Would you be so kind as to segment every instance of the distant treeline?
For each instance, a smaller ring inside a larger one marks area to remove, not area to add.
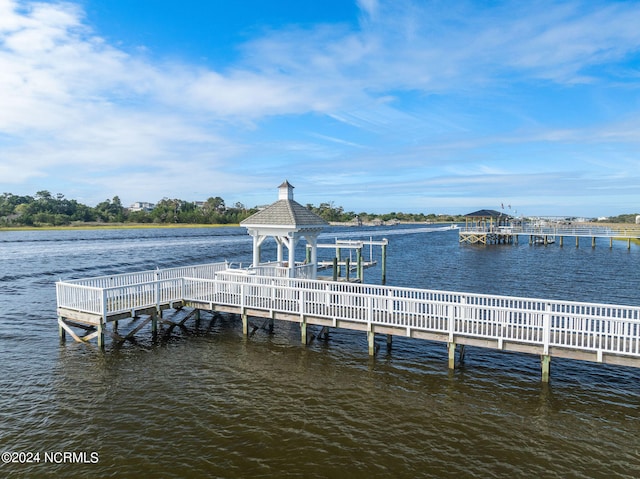
[[[122,204],[118,196],[106,200],[93,207],[68,199],[60,193],[54,195],[44,189],[33,196],[22,196],[4,192],[0,197],[0,227],[19,226],[63,226],[75,224],[98,223],[213,224],[236,224],[258,211],[258,207],[246,208],[241,202],[229,207],[221,197],[211,197],[204,202],[191,202],[178,199],[163,198],[150,210],[133,211]],[[342,207],[337,207],[330,203],[321,203],[318,207],[307,203],[306,207],[329,222],[351,222],[360,221],[364,223],[398,221],[402,222],[459,221],[462,217],[399,213],[393,212],[381,215],[363,213],[345,212]]]
[[[68,199],[61,193],[54,195],[44,189],[33,196],[22,196],[6,193],[0,194],[0,227],[21,226],[63,226],[75,224],[98,223],[213,224],[236,224],[258,211],[258,207],[246,208],[241,202],[229,207],[221,197],[211,197],[204,202],[190,202],[178,199],[163,198],[150,210],[133,211],[123,206],[118,196],[106,200],[93,207]],[[347,212],[341,207],[329,202],[315,206],[311,204],[304,205],[330,223],[360,223],[364,224],[398,222],[464,222],[464,215],[453,215],[419,214],[396,212],[381,214]],[[636,214],[628,214],[606,219],[608,222],[635,223]]]
[[[636,218],[640,213],[635,213],[633,214],[624,214],[613,217],[605,218],[607,219],[600,220],[601,222],[612,223],[630,223],[634,224],[636,222]]]

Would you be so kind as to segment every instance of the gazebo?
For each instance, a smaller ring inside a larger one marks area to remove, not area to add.
[[[286,179],[278,188],[278,201],[240,222],[241,225],[247,228],[248,232],[253,238],[253,267],[258,267],[261,263],[261,247],[264,241],[270,237],[274,238],[277,244],[277,260],[280,266],[288,267],[290,277],[296,276],[295,271],[296,266],[295,255],[295,247],[303,236],[311,248],[310,265],[313,265],[309,276],[315,280],[317,269],[317,238],[328,223],[322,218],[293,200],[293,187]],[[288,251],[288,261],[284,261],[284,249],[285,245]]]

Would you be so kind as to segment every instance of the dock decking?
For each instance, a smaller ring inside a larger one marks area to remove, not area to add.
[[[445,342],[449,349],[449,367],[454,369],[456,345],[468,345],[540,355],[542,362],[542,381],[548,381],[550,357],[560,357],[636,367],[640,367],[640,307],[451,292],[305,279],[309,265],[301,266],[292,278],[287,268],[271,265],[245,269],[235,268],[228,263],[212,264],[135,273],[56,283],[58,322],[62,339],[67,332],[80,342],[96,338],[103,347],[105,333],[123,340],[117,333],[117,321],[128,318],[148,316],[130,335],[150,322],[154,331],[164,309],[180,307],[241,314],[245,335],[248,331],[248,317],[259,317],[300,323],[302,342],[306,344],[308,324],[367,332],[370,355],[375,355],[375,333]],[[89,333],[81,337],[73,329],[84,329]]]

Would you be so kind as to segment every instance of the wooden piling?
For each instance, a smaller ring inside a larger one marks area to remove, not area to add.
[[[101,321],[100,321],[97,327],[97,338],[98,348],[104,350],[105,346],[105,337],[104,332],[105,324]]]
[[[456,352],[458,345],[454,342],[447,342],[448,354],[448,366],[450,370],[455,370],[456,366]],[[465,354],[465,345],[460,345],[457,364],[459,365],[463,363]]]
[[[62,326],[63,318],[60,316],[58,316],[58,320],[59,336],[61,342],[64,343],[66,340],[66,331],[64,327]]]
[[[448,353],[448,366],[450,370],[454,370],[455,368],[455,361],[456,343],[454,342],[449,342],[447,343]]]
[[[327,326],[323,326],[318,336],[318,338],[327,341],[329,340],[329,327]]]
[[[387,249],[387,245],[383,243],[382,248],[382,255],[381,259],[382,265],[382,273],[381,284],[384,285],[386,284],[386,265]]]
[[[374,356],[376,352],[375,347],[375,333],[371,326],[371,330],[367,331],[368,341],[368,352],[370,356]]]
[[[549,355],[541,355],[541,381],[544,383],[548,383],[550,378],[550,368],[551,356]]]
[[[350,258],[348,257],[346,258],[345,259],[345,277],[347,282],[351,281],[350,280]]]
[[[307,342],[308,324],[307,326],[306,318],[302,317],[300,324],[301,332],[301,343],[305,345],[308,344]]]
[[[151,324],[152,338],[154,339],[157,337],[158,327],[157,328],[158,322],[158,316],[157,314],[153,314],[151,320]]]
[[[248,316],[246,313],[242,313],[241,315],[242,321],[242,328],[243,334],[244,336],[248,336],[249,332],[248,321]]]

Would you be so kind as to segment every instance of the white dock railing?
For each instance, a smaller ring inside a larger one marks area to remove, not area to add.
[[[229,269],[230,265],[227,261],[216,263],[161,269],[150,270],[139,272],[127,273],[64,281],[65,284],[72,284],[100,288],[107,288],[145,283],[161,280],[180,278],[188,276],[196,278],[211,279],[215,278],[217,272]]]
[[[630,239],[640,238],[640,225],[599,225],[595,224],[591,225],[581,224],[577,225],[563,224],[544,224],[540,225],[527,223],[523,225],[497,226],[495,225],[478,225],[474,224],[463,225],[458,229],[463,233],[486,233],[541,236],[539,235],[556,236],[579,237],[592,237]]]
[[[252,276],[242,277],[220,273],[215,280],[200,280],[185,278],[184,290],[185,300],[293,314],[303,316],[307,315],[331,319],[405,328],[408,336],[411,330],[446,334],[453,340],[455,335],[496,340],[499,344],[504,341],[518,342],[542,346],[546,355],[551,347],[569,348],[599,353],[608,353],[640,357],[640,307],[499,296],[346,283]]]
[[[293,272],[291,274],[289,268],[282,262],[270,262],[250,267],[245,270],[238,270],[241,271],[245,271],[250,274],[261,276],[280,277],[290,277],[306,279],[312,279],[315,268],[316,270],[316,265],[310,263],[298,264],[293,268]]]
[[[120,280],[121,285],[98,287],[98,279],[69,282],[57,282],[58,308],[98,315],[106,323],[108,316],[181,301],[198,305],[237,307],[241,313],[248,309],[265,312],[319,318],[336,322],[365,323],[368,327],[385,326],[406,332],[407,337],[415,331],[441,334],[453,341],[458,337],[477,338],[497,341],[499,349],[504,341],[540,346],[545,355],[554,347],[597,353],[599,359],[604,353],[640,358],[640,307],[488,295],[302,279],[239,273],[235,270],[223,270],[221,264],[198,268],[176,268],[166,275],[196,272],[202,277],[189,276],[150,280],[130,285],[131,278],[112,277],[102,285]],[[217,270],[211,278],[204,277]],[[139,278],[146,278],[141,272]]]
[[[181,291],[176,290],[176,284],[182,284],[182,278],[187,276],[195,278],[208,279],[213,279],[218,272],[228,270],[231,265],[227,262],[153,270],[57,282],[56,286],[58,307],[103,316],[104,320],[109,315],[181,300]]]

